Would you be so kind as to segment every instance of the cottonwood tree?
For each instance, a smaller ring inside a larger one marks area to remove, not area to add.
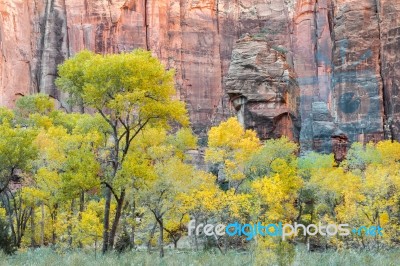
[[[15,121],[15,117],[13,113],[1,108],[0,113],[0,197],[4,207],[5,207],[11,228],[14,245],[19,247],[26,228],[26,224],[30,216],[31,209],[23,204],[23,200],[21,196],[21,190],[18,184],[22,183],[24,173],[29,171],[32,160],[34,160],[37,154],[37,149],[34,147],[33,142],[37,133],[36,130],[22,127]]]
[[[17,101],[16,120],[38,132],[33,145],[38,151],[38,155],[32,164],[32,172],[31,183],[25,184],[23,195],[30,200],[34,216],[36,203],[45,206],[50,215],[52,241],[55,245],[59,222],[58,216],[60,212],[68,225],[68,243],[72,244],[72,214],[75,208],[75,199],[79,198],[80,212],[84,212],[84,192],[94,189],[100,185],[98,174],[100,170],[100,165],[95,156],[99,146],[103,141],[101,129],[101,123],[95,127],[91,126],[91,120],[96,120],[96,116],[75,113],[69,114],[55,109],[54,102],[49,96],[38,94],[21,98]],[[34,236],[34,218],[32,218],[32,233]],[[44,230],[42,230],[42,243],[44,238]],[[42,217],[42,224],[45,218]]]
[[[13,178],[17,178],[17,171],[21,172],[29,168],[31,160],[35,158],[37,151],[33,145],[33,141],[35,138],[36,133],[35,129],[23,128],[15,122],[13,113],[2,109],[0,112],[0,185],[0,194],[4,192],[8,187]]]
[[[228,183],[228,189],[233,188],[237,191],[246,178],[245,171],[246,164],[254,153],[260,148],[261,144],[255,131],[251,130],[245,130],[236,118],[231,118],[215,127],[211,128],[208,134],[208,146],[205,155],[205,161],[219,165],[222,169]]]
[[[168,218],[177,218],[178,223],[185,218],[185,213],[181,207],[178,195],[201,183],[202,181],[202,172],[195,169],[194,166],[184,162],[187,158],[185,151],[195,148],[197,140],[188,129],[182,129],[175,134],[168,136],[166,131],[153,128],[148,133],[148,135],[140,138],[141,145],[135,146],[135,151],[143,155],[147,160],[147,166],[148,176],[153,176],[142,187],[140,191],[140,202],[151,212],[159,227],[159,238],[160,256],[164,257],[164,231],[166,231],[172,239],[175,239],[175,245],[179,238],[180,230],[175,227]],[[137,155],[132,158],[138,158]]]
[[[174,86],[174,72],[165,70],[164,66],[148,52],[141,50],[136,50],[131,53],[127,53],[101,56],[85,51],[66,61],[59,68],[59,77],[56,83],[61,90],[68,93],[79,104],[100,114],[107,123],[110,130],[101,160],[103,169],[101,179],[105,189],[105,203],[103,245],[103,252],[113,248],[116,233],[126,196],[127,182],[121,182],[121,174],[124,170],[124,162],[132,144],[139,134],[148,127],[168,128],[171,122],[183,125],[188,125],[188,118],[184,103],[174,99],[176,92]],[[117,209],[110,229],[110,210],[112,195],[116,199]]]

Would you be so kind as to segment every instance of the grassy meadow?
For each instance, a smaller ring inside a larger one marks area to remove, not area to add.
[[[65,265],[72,266],[95,265],[93,266],[124,265],[144,265],[148,266],[159,265],[183,266],[212,265],[224,266],[255,265],[278,265],[270,262],[267,258],[263,261],[257,260],[256,256],[249,252],[237,252],[231,251],[224,255],[218,252],[168,251],[167,250],[164,258],[159,258],[157,251],[150,254],[144,251],[134,251],[121,254],[115,253],[110,253],[106,255],[96,254],[94,252],[74,251],[63,253],[56,252],[50,249],[43,248],[34,250],[21,251],[12,256],[0,255],[0,266],[18,265],[47,266],[54,265],[61,266]],[[337,252],[333,251],[321,252],[307,252],[303,250],[298,250],[296,254],[292,265],[304,266],[322,265],[326,266],[335,265],[339,266],[368,265],[380,266],[399,265],[400,254],[400,250],[372,252],[364,251],[347,251]]]

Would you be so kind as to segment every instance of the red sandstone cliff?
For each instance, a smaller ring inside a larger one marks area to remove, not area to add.
[[[62,101],[64,97],[54,88],[54,80],[57,75],[56,66],[68,57],[85,48],[101,53],[127,51],[140,47],[151,50],[169,67],[177,70],[177,85],[179,97],[187,103],[195,130],[199,133],[220,119],[236,112],[247,127],[254,128],[265,138],[286,135],[299,139],[304,149],[329,150],[338,143],[359,140],[366,141],[375,139],[390,138],[400,139],[399,75],[400,55],[397,51],[400,46],[400,2],[396,0],[186,0],[0,0],[0,105],[12,106],[17,96],[39,91],[45,92]]]

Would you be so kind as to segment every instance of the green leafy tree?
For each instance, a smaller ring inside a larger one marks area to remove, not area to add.
[[[7,214],[12,235],[13,245],[19,247],[26,228],[26,223],[30,214],[30,208],[24,205],[19,186],[23,181],[25,173],[30,171],[32,161],[37,157],[37,150],[33,144],[37,131],[34,129],[21,127],[16,121],[15,115],[11,112],[4,111],[4,109],[0,111],[0,187],[0,197]]]
[[[0,126],[0,194],[6,190],[18,171],[24,171],[30,167],[30,163],[35,157],[37,153],[37,149],[32,145],[37,131],[26,128],[22,128],[18,125],[14,124],[12,120],[11,121],[4,117]]]
[[[260,141],[257,136],[256,132],[252,130],[245,130],[236,118],[229,118],[228,120],[215,127],[211,128],[208,134],[208,146],[205,155],[205,160],[220,166],[225,176],[223,181],[227,181],[228,185],[228,189],[233,188],[238,191],[239,186],[244,182],[246,177],[245,172],[245,167],[252,155],[258,151],[261,145]]]
[[[68,93],[73,100],[81,101],[82,105],[99,113],[108,125],[110,134],[106,137],[107,142],[104,146],[104,151],[101,155],[102,167],[102,182],[105,186],[105,205],[103,243],[103,252],[113,248],[116,233],[126,196],[127,182],[121,181],[122,173],[127,173],[124,169],[124,163],[132,144],[139,134],[148,127],[168,128],[171,121],[184,125],[188,125],[188,118],[184,103],[174,99],[176,92],[174,88],[174,72],[165,70],[163,65],[147,51],[136,50],[131,53],[126,53],[110,55],[95,55],[88,52],[83,52],[68,60],[59,67],[59,77],[56,82],[60,89]],[[114,219],[110,229],[110,210],[112,194],[116,201],[117,207]]]
[[[50,215],[50,223],[52,243],[56,244],[57,235],[66,236],[65,242],[71,246],[73,241],[72,232],[76,222],[81,220],[84,209],[85,193],[100,186],[99,174],[100,165],[96,158],[96,154],[100,145],[103,141],[102,123],[97,123],[100,116],[75,113],[69,114],[55,109],[53,100],[46,95],[38,94],[20,98],[17,102],[16,120],[36,130],[37,134],[34,145],[39,152],[37,157],[32,164],[32,177],[24,186],[22,198],[30,201],[31,215],[35,215],[35,204],[46,205],[46,210]],[[79,200],[79,217],[73,217],[77,197]],[[33,216],[31,224],[31,235],[34,243],[35,227],[35,220]],[[45,232],[42,228],[42,245],[44,241]],[[44,223],[44,217],[40,223]],[[63,227],[67,228],[63,232]]]
[[[201,172],[197,170],[191,165],[185,163],[186,156],[185,151],[196,147],[196,139],[189,130],[183,129],[172,135],[168,136],[165,130],[153,129],[147,135],[141,138],[142,144],[141,146],[142,150],[138,146],[135,150],[141,150],[143,155],[149,159],[148,169],[153,177],[146,182],[140,191],[140,202],[147,207],[154,217],[159,227],[159,236],[160,256],[164,257],[164,231],[168,232],[168,236],[175,240],[175,245],[181,234],[181,225],[180,220],[185,218],[185,213],[181,207],[180,202],[177,198],[180,194],[201,183]],[[178,224],[172,223],[170,219],[175,219]]]

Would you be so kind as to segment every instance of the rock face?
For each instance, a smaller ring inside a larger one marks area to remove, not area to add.
[[[246,127],[256,129],[262,139],[286,135],[300,142],[303,150],[334,151],[339,160],[351,142],[390,139],[400,139],[400,69],[400,2],[391,0],[184,0],[0,0],[0,106],[12,106],[18,96],[36,92],[45,92],[60,100],[62,105],[65,98],[54,86],[58,64],[82,49],[89,49],[99,53],[123,52],[138,48],[150,49],[169,68],[175,68],[178,96],[187,103],[195,132],[202,136],[210,126],[229,116],[237,114]]]
[[[350,141],[360,141],[379,140],[383,138],[384,120],[385,116],[383,102],[381,64],[380,23],[378,9],[379,2],[372,0],[356,1],[350,0],[342,1],[337,0],[307,1],[303,0],[297,2],[295,10],[299,11],[294,20],[294,43],[293,50],[295,57],[295,68],[301,89],[301,106],[300,111],[303,120],[300,140],[305,150],[312,149],[320,151],[330,151],[338,138]]]
[[[380,54],[380,70],[383,88],[383,98],[386,123],[385,127],[386,137],[398,140],[400,139],[400,81],[400,55],[399,51],[400,41],[400,1],[380,0],[377,4],[376,12],[379,20]]]
[[[235,46],[232,55],[232,59],[226,80],[226,90],[237,112],[239,121],[248,128],[255,129],[263,139],[287,136],[293,139],[298,139],[300,126],[298,115],[298,108],[299,88],[294,78],[294,71],[287,61],[286,52],[283,48],[275,47],[271,47],[265,38],[260,38],[247,36],[239,40]]]
[[[0,105],[11,106],[18,95],[23,95],[32,92],[38,91],[38,85],[36,77],[37,70],[35,61],[39,60],[38,49],[37,45],[42,35],[39,32],[39,28],[32,25],[33,20],[38,20],[41,16],[36,8],[36,3],[29,3],[25,0],[13,1],[6,1],[2,0],[0,3]],[[42,10],[42,6],[37,8]]]

